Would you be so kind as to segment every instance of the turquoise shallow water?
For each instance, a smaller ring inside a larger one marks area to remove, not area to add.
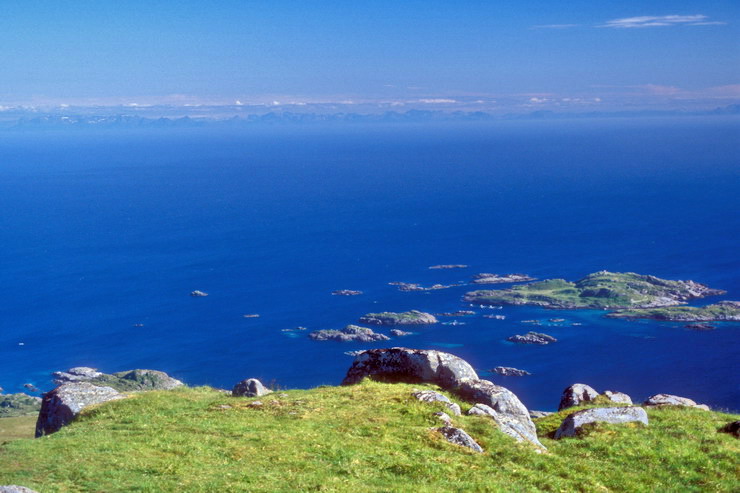
[[[2,133],[0,141],[0,278],[4,283],[0,307],[0,387],[19,392],[27,381],[48,390],[50,372],[81,364],[111,371],[142,367],[162,369],[190,383],[228,387],[251,375],[289,388],[339,383],[351,362],[345,351],[391,345],[443,349],[468,359],[481,373],[515,391],[530,408],[553,409],[564,386],[578,381],[642,398],[658,392],[678,393],[715,406],[740,409],[738,324],[720,324],[714,332],[693,332],[676,323],[610,321],[594,311],[557,312],[521,307],[500,309],[506,320],[483,319],[484,308],[458,326],[438,325],[413,329],[416,334],[384,343],[350,344],[310,341],[304,331],[284,332],[292,327],[339,328],[372,311],[417,309],[435,312],[459,310],[466,286],[425,293],[400,293],[387,282],[450,283],[469,280],[476,272],[525,272],[540,278],[561,277],[573,280],[595,270],[633,271],[673,279],[693,279],[728,291],[726,299],[740,299],[738,122],[733,119],[516,122],[435,125],[269,127],[222,134],[209,130]],[[540,329],[560,339],[557,344],[532,347],[507,343],[505,337],[532,329],[527,319],[541,319]],[[497,365],[524,368],[534,375],[520,378],[486,374]],[[428,270],[429,264],[466,263],[466,270]],[[363,289],[358,297],[331,296],[332,289]],[[210,293],[205,299],[188,296],[194,288]],[[547,325],[552,317],[567,319],[562,325]],[[260,313],[260,318],[243,319],[245,313]]]

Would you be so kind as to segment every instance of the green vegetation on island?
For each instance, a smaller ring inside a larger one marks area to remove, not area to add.
[[[725,291],[713,289],[693,281],[675,281],[661,279],[654,276],[631,273],[616,273],[605,271],[590,274],[577,282],[571,282],[561,279],[551,279],[517,286],[501,290],[479,290],[466,293],[464,300],[472,303],[491,304],[532,305],[558,309],[576,309],[583,308],[613,310],[617,309],[663,307],[681,304],[692,299],[721,294]]]
[[[282,492],[303,491],[424,492],[457,491],[736,491],[738,478],[737,459],[740,447],[737,437],[716,431],[739,416],[679,407],[647,408],[650,424],[595,425],[579,437],[555,440],[548,437],[566,415],[592,405],[571,408],[536,421],[542,443],[548,448],[548,453],[536,454],[531,446],[517,443],[494,427],[489,416],[452,416],[453,425],[463,427],[486,451],[479,454],[449,443],[433,429],[441,424],[434,411],[449,411],[445,404],[422,402],[411,396],[414,389],[438,390],[465,409],[472,405],[430,384],[387,384],[366,380],[358,385],[284,391],[259,398],[236,398],[211,388],[188,388],[142,393],[86,409],[76,421],[51,435],[38,439],[17,439],[0,445],[0,484],[20,484],[45,493],[106,491],[110,493],[136,491],[178,492],[185,491]]]
[[[37,415],[41,406],[41,398],[31,396],[21,393],[16,394],[0,394],[0,418],[17,417],[31,415]]]
[[[734,301],[726,301],[701,307],[679,306],[660,308],[624,310],[610,313],[606,316],[610,318],[631,319],[650,319],[667,321],[690,322],[731,321],[740,321],[740,302]]]
[[[431,314],[415,310],[411,310],[406,312],[393,312],[369,313],[360,318],[359,322],[376,325],[410,325],[431,324],[436,323],[439,321]]]

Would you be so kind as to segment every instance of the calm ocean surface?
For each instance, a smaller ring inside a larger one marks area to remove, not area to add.
[[[428,293],[400,293],[387,282],[451,283],[481,272],[523,272],[540,278],[561,277],[572,280],[601,269],[647,273],[671,279],[692,279],[729,292],[719,299],[740,299],[740,120],[720,117],[659,119],[334,126],[287,126],[224,131],[215,129],[2,132],[0,136],[0,385],[8,392],[23,391],[24,382],[51,389],[50,372],[84,364],[109,372],[135,368],[161,369],[193,385],[206,384],[228,388],[243,378],[254,377],[289,388],[339,383],[352,360],[344,351],[396,345],[445,350],[467,359],[484,376],[515,391],[529,408],[553,410],[564,387],[575,382],[628,393],[638,400],[659,392],[679,394],[720,408],[740,409],[740,324],[721,324],[710,332],[689,331],[680,324],[607,320],[594,311],[557,312],[528,308],[504,307],[505,321],[482,318],[483,308],[464,325],[415,328],[415,335],[375,344],[313,342],[305,332],[283,332],[294,327],[340,328],[368,312],[416,309],[434,312],[461,310],[465,286]],[[521,320],[565,317],[567,324],[538,328],[560,339],[555,345],[533,347],[507,343],[505,337],[533,329]],[[515,379],[486,373],[497,365],[527,369],[534,375]],[[466,270],[429,270],[427,266],[444,263],[470,264]],[[366,294],[355,297],[330,296],[334,289],[359,289]],[[196,288],[211,294],[203,299],[188,296]],[[244,319],[246,313],[260,313],[260,318]]]

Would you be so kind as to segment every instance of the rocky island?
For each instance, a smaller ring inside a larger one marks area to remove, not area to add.
[[[536,278],[523,274],[512,274],[502,275],[487,273],[481,273],[474,276],[472,283],[477,284],[489,284],[512,283],[534,281]]]
[[[469,266],[465,264],[439,264],[441,265],[437,265],[429,266],[428,269],[436,270],[439,269],[459,269],[466,268]]]
[[[331,293],[332,295],[339,296],[355,296],[363,294],[363,292],[359,290],[340,289],[342,290],[336,290]]]
[[[375,325],[421,325],[438,323],[438,320],[431,314],[415,310],[397,313],[393,312],[369,313],[360,318],[360,323],[365,323]]]
[[[650,319],[664,321],[689,322],[730,321],[740,321],[740,302],[736,301],[722,301],[715,304],[699,307],[684,306],[647,309],[643,309],[623,310],[607,314],[608,318],[631,319]]]
[[[530,331],[526,334],[520,336],[519,334],[508,337],[507,340],[511,342],[523,344],[531,344],[546,345],[550,343],[557,342],[557,339],[547,334]]]
[[[348,325],[342,329],[336,330],[329,329],[314,331],[309,334],[310,338],[317,341],[329,341],[352,342],[372,342],[389,340],[389,337],[383,334],[375,333],[372,329],[355,325]]]
[[[397,286],[398,290],[402,292],[412,292],[427,291],[431,291],[450,288],[452,287],[459,286],[459,284],[453,284],[449,285],[437,284],[427,287],[421,285],[416,283],[396,282],[388,282],[389,285]]]
[[[563,279],[553,279],[515,286],[509,289],[472,291],[465,294],[464,300],[473,303],[486,303],[516,305],[531,305],[554,309],[595,309],[610,310],[666,307],[682,304],[690,300],[710,296],[724,294],[723,290],[713,289],[693,281],[676,281],[660,279],[654,276],[631,273],[617,273],[601,271],[589,275],[576,282],[570,282]]]

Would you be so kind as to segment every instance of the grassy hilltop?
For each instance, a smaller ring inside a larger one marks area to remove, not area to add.
[[[489,418],[477,416],[452,417],[454,425],[464,428],[486,451],[480,455],[449,443],[429,428],[442,426],[432,412],[446,410],[442,404],[422,403],[411,396],[412,389],[438,389],[433,385],[386,384],[366,380],[359,385],[278,392],[259,398],[235,398],[211,388],[186,388],[142,393],[84,411],[79,420],[56,433],[40,439],[16,439],[0,445],[0,484],[21,484],[45,493],[61,492],[358,491],[430,492],[469,491],[735,491],[740,475],[737,458],[740,451],[739,440],[716,429],[740,416],[683,408],[648,409],[650,426],[600,425],[581,437],[558,440],[548,438],[564,416],[580,408],[573,408],[536,421],[541,440],[550,451],[542,455],[496,430]],[[470,405],[445,392],[466,411]]]

